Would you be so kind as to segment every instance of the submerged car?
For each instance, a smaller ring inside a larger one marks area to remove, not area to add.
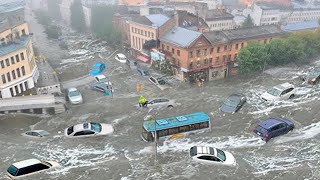
[[[127,58],[124,54],[120,53],[118,54],[116,54],[115,59],[120,62],[122,63],[126,63],[127,59]]]
[[[99,136],[111,134],[114,130],[113,126],[109,124],[99,123],[95,122],[92,122],[88,123],[78,124],[65,129],[64,131],[64,135],[67,137],[86,137]]]
[[[91,74],[89,75],[95,76],[101,74],[102,72],[106,67],[107,66],[103,63],[95,63],[89,73]]]
[[[138,62],[136,60],[132,59],[128,59],[127,58],[126,63],[131,69],[137,69],[139,66]]]
[[[20,134],[23,136],[30,137],[40,138],[41,137],[46,137],[50,135],[50,133],[44,130],[31,130],[33,131],[28,131],[24,133]]]
[[[272,118],[262,122],[255,128],[254,133],[261,137],[262,139],[263,140],[267,142],[268,141],[272,138],[278,136],[288,133],[288,132],[293,130],[294,128],[295,127],[293,122],[287,119],[281,118]]]
[[[304,78],[303,76],[303,80],[307,82],[307,83],[311,85],[315,85],[319,83],[320,81],[320,67],[319,69],[315,69],[307,73],[307,74]]]
[[[145,77],[150,75],[149,71],[141,67],[138,67],[137,70],[140,75]]]
[[[95,76],[95,79],[97,83],[103,83],[108,85],[112,85],[112,84],[107,78],[105,75],[99,75]]]
[[[26,160],[14,163],[7,169],[7,176],[8,176],[12,179],[24,179],[32,175],[34,175],[42,172],[47,171],[54,168],[60,167],[59,163],[58,163],[54,161],[45,161],[43,162],[37,159],[30,159]]]
[[[246,97],[242,94],[232,94],[225,100],[219,109],[220,109],[220,111],[228,113],[234,113],[238,111],[243,105],[246,101]]]
[[[284,84],[277,85],[270,89],[266,92],[261,95],[261,97],[263,100],[272,102],[276,101],[289,99],[294,97],[295,95],[295,89],[294,85],[293,85],[289,83],[282,83]]]
[[[67,96],[70,102],[70,103],[74,105],[83,103],[83,99],[81,94],[79,90],[75,88],[69,88],[67,91]]]
[[[114,90],[112,86],[113,85],[111,85],[104,83],[95,83],[92,85],[92,89],[105,93],[108,92],[114,92]]]
[[[154,98],[156,99],[152,99],[148,100],[147,107],[152,108],[161,108],[163,107],[168,108],[172,108],[177,106],[176,102],[173,100],[172,100],[165,98]]]
[[[201,162],[207,164],[219,165],[236,166],[236,160],[233,155],[229,152],[221,150],[217,148],[210,147],[204,146],[194,146],[190,148],[190,156],[194,161]]]

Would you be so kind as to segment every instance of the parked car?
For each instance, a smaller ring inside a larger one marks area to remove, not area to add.
[[[108,92],[114,92],[114,90],[112,86],[112,85],[107,84],[103,83],[95,83],[92,85],[92,89],[105,93]]]
[[[108,85],[112,85],[112,84],[107,78],[105,75],[99,75],[95,76],[95,78],[96,82],[101,83],[107,84]]]
[[[307,74],[304,78],[303,76],[303,80],[307,82],[307,83],[311,85],[315,85],[319,83],[320,81],[320,68],[316,69],[315,69],[307,73]]]
[[[50,133],[44,130],[31,130],[33,131],[28,131],[24,133],[20,134],[23,136],[30,137],[40,138],[41,137],[46,137],[50,135]]]
[[[64,131],[64,135],[67,137],[86,137],[99,136],[111,134],[114,130],[114,128],[109,124],[99,123],[95,122],[92,122],[88,123],[78,124],[65,129]]]
[[[243,105],[246,101],[246,97],[242,94],[232,94],[225,100],[219,109],[220,109],[220,111],[228,113],[234,113],[238,111]]]
[[[26,160],[14,163],[7,169],[7,176],[8,176],[12,179],[24,179],[32,175],[33,175],[59,167],[60,167],[59,163],[58,163],[54,161],[47,161],[41,162],[40,160],[36,159],[29,159],[27,160]]]
[[[190,148],[190,157],[195,161],[207,164],[219,165],[236,166],[236,160],[232,154],[226,151],[221,150],[217,148],[210,147],[204,146],[194,146]]]
[[[120,53],[118,54],[116,54],[115,59],[120,62],[122,63],[126,63],[127,59],[127,58],[124,54]]]
[[[267,91],[268,92],[263,93],[261,97],[263,100],[272,102],[275,101],[284,100],[292,98],[295,96],[295,92],[296,92],[294,85],[293,85],[289,83],[285,83],[275,86]]]
[[[75,88],[69,88],[67,91],[67,95],[69,100],[71,104],[76,105],[74,104],[79,104],[83,103],[83,99],[81,94],[79,90]]]
[[[89,75],[95,76],[101,74],[102,72],[106,67],[107,66],[103,63],[95,63],[89,73],[91,74]]]
[[[254,132],[259,136],[265,141],[267,142],[268,141],[272,138],[278,136],[288,133],[288,132],[293,130],[294,128],[295,127],[293,122],[287,119],[281,118],[270,118],[272,119],[268,119],[262,122],[255,128]]]
[[[127,65],[132,69],[137,69],[138,65],[139,66],[136,60],[130,59],[131,60],[127,59],[126,62]]]
[[[152,76],[149,78],[150,82],[151,82],[155,85],[165,85],[166,83],[164,79],[160,77]]]
[[[152,108],[161,108],[163,107],[168,108],[172,108],[177,106],[176,102],[173,100],[172,100],[165,98],[154,98],[156,99],[152,99],[148,100],[147,107]]]
[[[137,70],[140,75],[145,77],[150,75],[149,71],[141,67],[138,67]]]

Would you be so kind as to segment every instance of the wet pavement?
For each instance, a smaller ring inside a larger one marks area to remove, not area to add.
[[[14,114],[8,115],[0,115],[0,146],[5,148],[0,148],[0,179],[4,178],[6,169],[13,162],[31,158],[57,161],[63,166],[59,169],[28,179],[113,179],[117,180],[150,179],[213,179],[247,179],[315,180],[320,179],[319,163],[320,157],[320,105],[319,98],[320,86],[302,86],[299,76],[313,66],[319,66],[319,60],[315,64],[302,67],[291,67],[268,70],[261,76],[244,79],[236,78],[205,83],[203,88],[177,81],[168,76],[174,86],[168,90],[162,91],[150,83],[147,78],[142,77],[135,71],[105,55],[104,62],[108,65],[104,73],[113,83],[115,90],[113,98],[105,96],[99,92],[91,90],[89,81],[76,83],[84,98],[84,103],[76,106],[70,106],[66,113],[54,116],[42,115],[38,116]],[[140,137],[142,130],[143,117],[150,113],[159,118],[204,111],[211,117],[212,131],[195,133],[176,139],[167,139],[160,142],[158,148],[157,165],[154,167],[154,144],[144,142]],[[229,151],[234,155],[237,161],[237,167],[210,166],[190,161],[188,150],[195,145],[206,145]],[[295,124],[295,129],[287,134],[273,139],[266,143],[259,139],[252,131],[258,123],[270,117],[285,117],[292,120]],[[63,136],[63,130],[68,127],[86,121],[94,121],[112,124],[116,130],[113,134],[108,136],[92,138],[68,139]],[[291,82],[295,84],[298,90],[297,97],[274,104],[266,104],[259,98],[267,89],[284,82]],[[176,100],[180,105],[172,109],[152,110],[138,108],[137,105],[140,94],[149,99],[156,97],[165,97]],[[225,98],[236,92],[244,93],[247,97],[248,101],[238,113],[232,114],[226,114],[219,112],[219,107]],[[44,139],[29,139],[19,134],[31,129],[44,129],[52,135]],[[143,92],[137,92],[136,88],[137,84],[143,84]],[[66,79],[70,80],[81,76],[76,73]],[[69,68],[78,68],[77,64],[70,63]],[[61,61],[54,59],[58,65]]]

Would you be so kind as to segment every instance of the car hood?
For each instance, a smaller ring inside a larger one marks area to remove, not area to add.
[[[102,135],[112,134],[114,131],[114,129],[112,125],[110,124],[101,124],[102,128],[101,132],[99,133]]]
[[[273,101],[277,99],[277,97],[270,94],[266,92],[261,95],[262,98],[267,100],[268,101]]]
[[[236,107],[229,106],[224,104],[222,104],[220,108],[221,111],[223,112],[230,113],[234,113],[236,111]]]
[[[70,101],[80,101],[82,98],[82,96],[72,96],[74,97],[69,97]]]
[[[226,158],[225,162],[223,162],[227,165],[234,166],[236,166],[236,160],[232,154],[228,152],[224,151]]]

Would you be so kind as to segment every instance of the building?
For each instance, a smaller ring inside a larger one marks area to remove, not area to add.
[[[220,10],[208,10],[206,16],[205,20],[207,24],[209,27],[210,31],[216,31],[233,29],[234,25],[233,18],[235,17],[231,14],[226,12],[226,11],[222,9]]]
[[[118,0],[118,5],[134,6],[140,6],[145,4],[145,1],[143,0]]]
[[[289,23],[285,25],[281,26],[281,28],[283,31],[290,32],[298,31],[303,30],[315,30],[319,28],[320,27],[319,22],[318,20],[313,20],[309,21],[306,21],[293,23]]]
[[[173,72],[178,80],[188,80],[193,81],[197,79],[201,79],[208,81],[225,78],[229,76],[229,72],[232,75],[236,74],[236,62],[237,56],[241,48],[246,47],[249,41],[257,41],[263,43],[270,43],[272,39],[278,38],[284,34],[284,32],[276,26],[263,26],[244,29],[236,29],[220,31],[217,31],[202,33],[189,30],[179,27],[175,27],[170,30],[164,36],[160,38],[160,52],[165,54],[166,60],[171,61]]]
[[[159,37],[160,37],[168,30],[175,26],[176,21],[174,17],[174,16],[170,18],[164,15],[160,14],[152,14],[152,15],[133,17],[132,18],[128,23],[129,23],[129,30],[130,34],[129,36],[130,40],[131,52],[133,56],[140,60],[144,62],[149,62],[150,60],[149,50],[145,49],[144,48],[144,44],[149,41],[153,41],[155,46],[157,46],[157,42]]]
[[[0,99],[4,98],[8,98],[19,95],[28,90],[34,88],[35,84],[39,77],[39,73],[38,68],[35,61],[33,50],[31,37],[32,37],[29,33],[28,26],[26,22],[24,22],[24,6],[21,6],[21,4],[13,3],[9,3],[0,6],[0,19],[1,23],[0,28],[0,38],[1,42],[0,49]]]
[[[200,2],[208,4],[207,5],[209,10],[215,9],[219,9],[222,8],[223,5],[222,0],[196,0],[196,2]]]
[[[201,32],[207,32],[209,31],[209,27],[205,21],[204,20],[204,19],[186,11],[176,11],[177,18],[178,22],[176,24],[177,26],[185,28],[191,30]]]

